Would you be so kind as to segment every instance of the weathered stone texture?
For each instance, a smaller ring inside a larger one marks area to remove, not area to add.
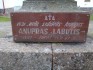
[[[50,44],[38,44],[22,43],[14,43],[12,40],[12,38],[1,38],[0,41],[0,66],[1,70],[51,70],[52,62],[51,64],[52,59],[52,55],[51,46]]]
[[[66,11],[71,12],[76,11],[80,11],[78,7],[77,9],[77,2],[73,0],[27,0],[23,2],[22,10],[26,11],[37,12],[62,12]]]
[[[93,65],[92,67],[93,63],[93,53],[62,53],[58,54],[55,54],[54,57],[54,67],[53,65],[54,69],[55,70],[93,70]]]
[[[2,54],[0,51],[0,68],[2,68],[2,70],[51,70],[51,55],[40,53],[42,54],[36,53],[16,53],[18,52],[14,53],[16,52],[8,53],[10,52],[6,53],[2,52]]]
[[[86,43],[68,43],[70,44],[66,43],[55,44],[51,45],[53,46],[53,70],[93,70],[93,65],[92,67],[93,63],[93,39],[89,38],[88,38]]]

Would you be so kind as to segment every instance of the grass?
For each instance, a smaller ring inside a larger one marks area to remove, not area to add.
[[[93,14],[90,15],[90,20],[93,20]]]
[[[5,22],[10,21],[10,18],[5,16],[0,16],[0,22]]]

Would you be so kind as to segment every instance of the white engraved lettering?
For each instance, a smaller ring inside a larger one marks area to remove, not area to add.
[[[46,28],[20,28],[18,32],[20,33],[18,34],[28,34],[26,35],[33,34],[48,34],[48,29]]]
[[[49,15],[47,16],[45,16],[45,20],[55,20],[55,16]]]
[[[80,33],[80,29],[53,29],[53,34],[60,34],[73,35],[79,35]]]
[[[65,25],[65,27],[75,28],[78,27],[82,27],[83,23],[73,22],[67,22]]]
[[[17,26],[25,26],[27,24],[23,22],[19,22],[18,21]]]
[[[39,24],[39,22],[37,21],[33,22],[30,22],[28,26],[38,26]]]
[[[60,27],[62,23],[61,22],[51,21],[49,22],[45,22],[41,25],[44,26],[53,26]]]

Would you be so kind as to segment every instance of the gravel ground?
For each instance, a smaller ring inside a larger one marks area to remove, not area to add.
[[[5,37],[12,36],[12,31],[11,22],[0,22],[0,38]]]
[[[90,21],[88,32],[88,37],[91,37],[93,40],[93,21]]]

